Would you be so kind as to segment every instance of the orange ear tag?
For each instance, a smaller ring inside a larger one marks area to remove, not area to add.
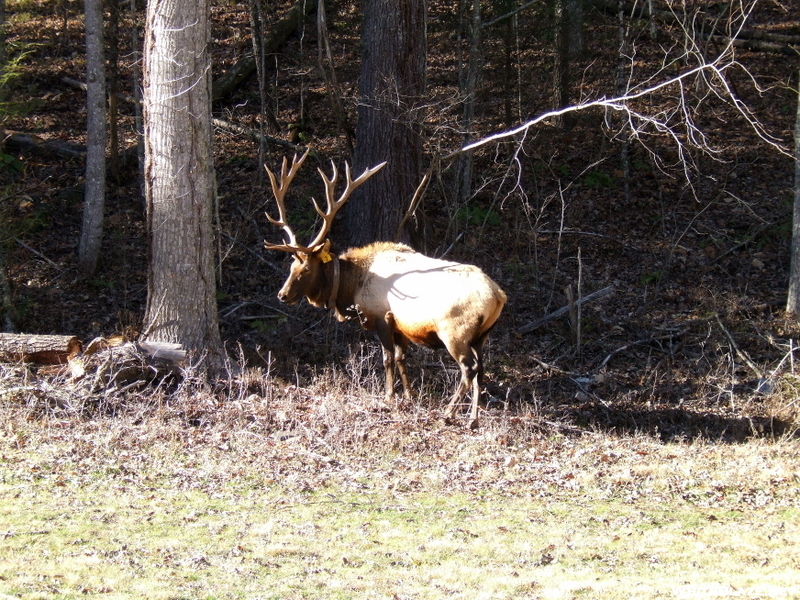
[[[321,252],[320,257],[323,262],[323,263],[327,263],[331,261],[333,259],[332,258],[331,254],[326,251],[322,251],[324,252]]]

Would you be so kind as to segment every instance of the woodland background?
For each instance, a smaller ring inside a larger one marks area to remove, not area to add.
[[[621,15],[613,5],[585,4],[582,19],[583,49],[571,56],[570,96],[573,102],[616,96],[628,86],[668,79],[692,64],[684,49],[686,24],[745,20],[745,30],[783,36],[778,43],[743,42],[725,73],[736,96],[785,153],[763,140],[741,113],[719,99],[700,77],[635,100],[637,109],[661,116],[677,135],[642,129],[643,145],[629,138],[618,114],[600,107],[574,112],[564,123],[552,118],[475,150],[470,194],[455,194],[453,153],[466,141],[508,129],[553,109],[557,6],[552,3],[429,2],[427,94],[424,122],[427,160],[440,159],[417,215],[423,231],[420,243],[425,252],[479,265],[505,289],[510,300],[487,349],[489,415],[523,411],[572,426],[653,432],[663,438],[779,436],[795,430],[798,398],[793,356],[798,325],[784,314],[788,276],[794,164],[790,156],[797,103],[797,38],[800,34],[800,13],[794,3],[771,0],[754,3],[654,3],[654,9],[672,12],[674,19],[649,18],[639,6]],[[119,13],[119,167],[110,173],[102,261],[93,277],[80,277],[75,266],[83,197],[84,92],[71,82],[85,79],[82,7],[78,3],[13,0],[6,4],[7,73],[3,82],[2,125],[7,134],[0,167],[8,297],[15,328],[29,333],[136,337],[146,295],[147,248],[141,186],[136,168],[134,109],[129,97],[142,27],[142,8],[126,4]],[[359,59],[360,3],[340,1],[327,4],[331,63],[322,62],[313,14],[266,62],[265,80],[280,142],[255,143],[249,133],[264,130],[258,81],[254,75],[215,104],[215,164],[218,188],[217,241],[218,302],[222,334],[230,354],[300,390],[327,370],[342,368],[367,387],[379,359],[378,344],[352,324],[343,326],[308,306],[280,307],[275,294],[287,272],[283,257],[263,250],[263,241],[280,239],[263,215],[272,203],[262,162],[274,167],[295,148],[312,147],[320,167],[348,160],[347,136],[330,103],[331,90],[319,67],[334,68],[346,121],[354,126]],[[249,7],[245,4],[219,2],[212,7],[213,79],[218,80],[252,49]],[[414,367],[425,407],[436,407],[457,376],[447,356],[414,349]],[[294,185],[293,220],[309,231],[314,228],[308,195],[322,196],[320,179],[308,165]],[[568,315],[531,329],[530,324],[567,303],[565,289],[571,285],[577,298],[613,285],[613,293],[582,305],[580,317]],[[474,119],[465,131],[465,79],[471,52],[477,52]],[[687,143],[694,132],[681,129],[674,99],[681,97],[708,153]],[[697,34],[699,51],[712,58],[726,43],[726,38]],[[289,10],[289,2],[267,2],[268,27]],[[483,25],[478,45],[471,50],[475,5]],[[34,146],[16,145],[12,132],[37,136]],[[517,7],[514,17],[497,20]],[[57,142],[55,151],[40,142]]]

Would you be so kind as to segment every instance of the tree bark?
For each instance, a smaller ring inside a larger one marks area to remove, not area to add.
[[[790,273],[787,305],[786,312],[795,317],[800,316],[800,91],[798,93],[796,119],[794,139],[795,149],[795,173],[793,218]],[[798,86],[800,89],[800,75],[798,76]]]
[[[102,0],[85,0],[85,19],[87,58],[87,135],[86,180],[82,228],[79,249],[79,268],[83,274],[89,275],[95,272],[102,244],[104,206],[106,186],[106,86],[105,77]]]
[[[354,159],[354,172],[358,173],[383,161],[389,164],[355,191],[345,208],[348,242],[353,245],[362,245],[378,240],[392,240],[422,175],[423,144],[421,134],[426,76],[426,44],[427,0],[368,0],[365,4],[362,40],[362,62],[359,85],[359,100]],[[406,242],[414,235],[407,230],[403,238]]]
[[[212,152],[210,58],[210,0],[151,0],[147,5],[144,59],[145,189],[150,244],[147,304],[143,337],[152,342],[180,343],[194,363],[205,358],[205,365],[215,369],[222,354],[215,295],[212,218],[215,183]]]

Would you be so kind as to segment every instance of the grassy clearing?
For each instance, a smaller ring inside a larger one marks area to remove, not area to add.
[[[370,428],[355,426],[364,409],[331,396],[294,414],[306,414],[306,420],[255,428],[265,409],[259,402],[225,404],[206,424],[190,426],[174,415],[190,413],[197,424],[197,411],[160,409],[145,417],[84,420],[5,417],[0,457],[0,589],[13,598],[281,598],[728,598],[800,598],[800,445],[795,441],[753,441],[743,444],[665,444],[645,436],[616,437],[606,434],[565,435],[522,425],[520,417],[490,419],[479,432],[402,412],[373,414]],[[331,422],[351,426],[355,434],[331,433]]]

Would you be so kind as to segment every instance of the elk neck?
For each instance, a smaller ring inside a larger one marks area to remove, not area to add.
[[[326,303],[326,308],[334,310],[338,313],[336,306],[337,299],[340,285],[341,273],[340,261],[337,255],[331,254],[332,260],[330,261],[332,264],[332,278],[330,295]]]

